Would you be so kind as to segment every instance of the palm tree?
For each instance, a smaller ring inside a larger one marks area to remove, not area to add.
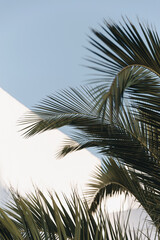
[[[24,134],[29,137],[35,134],[61,127],[66,125],[74,127],[73,141],[69,141],[60,151],[60,155],[65,155],[70,152],[79,150],[88,147],[97,149],[102,155],[102,167],[97,169],[94,175],[94,179],[89,185],[89,190],[86,197],[91,201],[90,209],[85,215],[91,228],[89,234],[95,223],[90,217],[105,196],[113,195],[120,192],[130,193],[134,196],[148,213],[157,229],[158,233],[160,229],[160,160],[159,156],[160,140],[159,134],[160,128],[160,86],[159,82],[160,70],[160,40],[156,30],[152,27],[140,23],[136,26],[128,20],[123,20],[123,23],[105,22],[102,28],[102,33],[96,30],[92,30],[93,37],[89,37],[89,41],[92,47],[89,50],[93,57],[89,58],[89,67],[98,73],[97,78],[92,80],[89,84],[81,88],[64,90],[47,98],[34,108],[32,112],[26,115],[25,119],[22,121]],[[1,224],[4,235],[2,239],[22,239],[20,238],[5,238],[9,228],[4,223],[6,220],[11,225],[10,217],[15,218],[15,226],[21,229],[22,225],[21,218],[16,214],[24,213],[23,208],[19,200],[18,196],[13,195],[14,201],[19,204],[11,207],[14,213],[8,212],[10,218],[5,212],[1,211]],[[30,209],[27,216],[34,217],[33,224],[36,218],[36,224],[43,224],[43,229],[48,228],[50,223],[46,222],[49,217],[42,210],[43,203],[38,209],[37,206],[38,197],[30,200],[35,203],[32,208],[29,201],[22,199],[22,202],[26,204]],[[70,220],[68,213],[59,210],[54,206],[58,212],[55,217],[60,218],[57,229],[60,239],[72,238],[68,235],[64,235],[68,230],[68,226],[75,226],[74,223],[64,219],[65,213]],[[39,212],[41,210],[45,220],[41,222]],[[25,235],[29,228],[25,228]],[[102,235],[96,239],[103,239]],[[81,231],[77,228],[75,232]],[[99,219],[98,223],[103,223]],[[36,239],[41,239],[38,235]],[[91,237],[87,239],[95,239]]]
[[[111,195],[118,192],[131,192],[149,214],[157,229],[160,229],[160,160],[159,156],[160,140],[159,134],[160,128],[160,84],[159,80],[160,74],[160,40],[158,34],[154,28],[140,23],[136,26],[128,20],[123,20],[123,23],[105,22],[102,28],[102,32],[93,29],[92,32],[93,37],[88,37],[92,48],[88,50],[92,53],[92,57],[88,59],[90,63],[89,67],[98,73],[98,77],[84,87],[77,89],[71,89],[62,91],[57,95],[53,95],[44,100],[33,109],[33,113],[28,114],[22,124],[26,124],[23,128],[25,135],[29,137],[35,134],[67,125],[75,128],[78,132],[75,131],[72,137],[76,142],[69,142],[60,150],[60,155],[64,155],[72,151],[93,147],[97,149],[103,156],[103,167],[97,170],[95,180],[90,185],[89,198],[92,199],[91,210],[95,210],[105,195]]]

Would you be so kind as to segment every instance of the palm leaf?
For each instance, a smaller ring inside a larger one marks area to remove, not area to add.
[[[131,240],[135,238],[139,240],[144,239],[143,229],[132,229],[128,226],[129,214],[125,221],[121,219],[121,212],[117,216],[113,214],[113,220],[110,220],[109,215],[100,210],[95,214],[93,215],[88,211],[89,207],[86,202],[82,202],[75,191],[69,200],[65,195],[63,201],[56,197],[50,195],[50,199],[47,199],[41,191],[37,190],[35,194],[28,194],[27,199],[15,193],[12,193],[13,198],[13,202],[9,204],[6,211],[0,209],[0,233],[3,232],[0,236],[2,240],[15,239],[61,239],[65,240],[70,239],[82,240],[84,239],[89,240],[118,239]],[[14,215],[18,216],[18,221],[13,217]],[[147,235],[149,240],[150,233],[150,229]],[[32,220],[33,225],[29,225]],[[6,221],[2,220],[4,219],[9,219]],[[158,236],[156,232],[154,236]],[[7,234],[4,234],[6,230]]]
[[[127,168],[118,164],[112,159],[102,159],[102,166],[97,168],[93,175],[92,179],[88,185],[88,190],[87,188],[86,195],[88,200],[91,204],[90,211],[95,211],[102,201],[106,197],[112,196],[116,194],[121,194],[123,191],[126,195],[130,194],[135,197],[135,198],[146,211],[149,215],[157,227],[158,230],[160,225],[159,221],[159,217],[155,219],[155,215],[159,215],[156,213],[160,212],[159,203],[160,199],[159,198],[159,194],[157,197],[157,192],[155,193],[153,189],[145,178],[146,176],[142,173],[135,171],[131,168]],[[152,197],[152,202],[151,200]],[[156,210],[155,208],[156,205]]]

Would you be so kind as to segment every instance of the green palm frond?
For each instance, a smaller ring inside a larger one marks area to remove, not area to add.
[[[104,70],[104,72],[113,77],[119,73],[122,69],[128,66],[140,66],[144,67],[157,74],[160,74],[160,56],[159,52],[160,48],[160,40],[157,31],[148,25],[142,24],[139,21],[137,26],[136,26],[128,20],[123,19],[123,23],[116,24],[118,23],[104,21],[104,26],[101,27],[102,31],[91,29],[96,39],[92,37],[89,37],[90,44],[94,47],[95,50],[89,49],[97,57],[95,66],[101,66],[101,68],[95,67],[96,72],[98,69],[99,71]],[[93,70],[95,68],[92,66]]]
[[[116,163],[113,159],[109,158],[111,159],[102,159],[102,165],[101,167],[97,167],[95,171],[92,175],[92,181],[91,179],[89,184],[88,182],[88,188],[86,192],[86,196],[88,200],[91,204],[90,210],[94,212],[99,204],[100,204],[104,197],[111,196],[115,194],[121,194],[123,191],[126,195],[133,190],[137,193],[136,187],[141,189],[141,187],[138,181],[137,180],[138,185],[136,186],[134,182],[136,182],[136,178],[133,178],[133,176],[129,174],[129,173],[126,168]]]
[[[93,82],[95,86],[93,90],[94,93],[97,98],[96,102],[99,106],[99,112],[104,111],[107,101],[109,101],[111,113],[114,109],[118,110],[125,90],[132,96],[138,101],[143,99],[144,94],[152,94],[155,96],[159,96],[159,92],[160,60],[159,61],[160,53],[160,41],[156,30],[148,25],[143,25],[139,22],[137,27],[128,20],[124,20],[124,22],[117,24],[113,22],[109,23],[105,21],[102,27],[102,32],[93,29],[92,31],[95,38],[91,37],[89,41],[95,50],[89,49],[97,59],[93,58],[87,59],[93,64],[89,67],[100,73],[100,78]]]
[[[149,215],[159,230],[160,224],[159,218],[160,209],[159,200],[160,202],[159,194],[160,192],[155,192],[155,184],[153,189],[150,183],[148,183],[148,178],[141,172],[136,171],[131,168],[127,168],[121,165],[112,159],[102,159],[102,166],[97,168],[92,178],[92,179],[88,185],[88,190],[86,191],[86,195],[88,198],[88,200],[91,204],[90,210],[95,211],[104,198],[110,196],[117,194],[125,193],[126,195],[130,194],[135,197],[135,198],[143,207]],[[155,219],[156,214],[158,217]],[[152,202],[150,201],[152,197]]]
[[[137,66],[133,67],[129,67],[120,72],[114,79],[111,85],[108,89],[108,91],[100,90],[102,89],[97,86],[91,90],[95,100],[95,105],[98,110],[98,114],[102,114],[102,112],[105,119],[106,109],[110,109],[110,118],[112,121],[113,115],[114,113],[118,114],[122,109],[121,107],[123,102],[124,106],[128,107],[130,103],[134,104],[135,102],[139,102],[139,101],[144,103],[151,107],[152,107],[152,103],[151,98],[156,98],[160,97],[159,91],[160,87],[159,78],[154,74],[147,69],[146,69],[142,67]],[[127,98],[127,102],[125,101]]]
[[[119,239],[130,240],[135,239],[139,240],[144,239],[144,234],[147,234],[149,240],[151,230],[147,233],[143,232],[143,228],[135,230],[129,227],[128,223],[130,212],[126,219],[122,221],[121,213],[113,215],[112,220],[110,219],[109,215],[101,210],[101,209],[93,215],[88,211],[89,207],[86,202],[83,202],[75,191],[70,199],[65,196],[61,200],[56,196],[51,195],[48,200],[41,191],[37,190],[35,194],[29,194],[26,199],[12,192],[13,202],[9,204],[7,210],[0,210],[0,237],[2,240],[25,239],[51,239],[55,240],[58,239],[65,240],[69,239],[84,240],[97,240],[102,239],[108,240],[110,239],[115,240]],[[157,236],[156,231],[154,236]]]
[[[44,131],[49,130],[67,125],[75,127],[77,126],[86,125],[91,121],[91,125],[94,125],[94,121],[97,121],[97,112],[92,103],[95,100],[89,88],[82,88],[80,89],[71,89],[59,92],[59,94],[51,96],[44,100],[38,105],[33,109],[33,111],[28,113],[23,120],[20,120],[20,125],[25,126],[22,130],[27,137]]]

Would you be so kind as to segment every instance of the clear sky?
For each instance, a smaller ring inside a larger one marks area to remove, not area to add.
[[[160,13],[159,15],[160,4],[160,0],[127,0],[76,0],[0,0],[0,86],[18,100],[29,108],[47,95],[53,93],[59,89],[65,88],[69,86],[78,86],[82,84],[84,80],[88,78],[87,73],[91,72],[80,65],[86,64],[82,57],[88,56],[88,51],[82,46],[88,46],[87,38],[87,34],[90,34],[90,27],[99,28],[99,24],[103,23],[103,19],[112,19],[116,21],[121,20],[121,16],[127,16],[135,23],[138,16],[143,21],[147,21],[153,23],[160,34]]]

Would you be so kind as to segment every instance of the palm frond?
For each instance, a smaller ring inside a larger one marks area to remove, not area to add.
[[[102,32],[92,29],[94,37],[89,37],[89,41],[93,48],[88,49],[96,58],[87,59],[93,64],[89,67],[100,73],[100,78],[93,82],[94,86],[93,91],[96,100],[95,105],[99,106],[98,112],[105,111],[105,105],[108,103],[110,107],[111,115],[113,110],[119,111],[125,91],[126,91],[128,97],[132,100],[143,100],[143,97],[150,94],[159,98],[159,90],[160,62],[159,58],[160,46],[160,41],[156,30],[148,25],[144,25],[138,22],[138,27],[136,26],[128,20],[123,19],[123,23],[117,24],[113,22],[109,23],[105,21],[102,27]],[[145,99],[147,102],[147,97]]]
[[[90,121],[92,126],[96,120],[97,122],[97,112],[92,103],[94,100],[93,96],[91,93],[90,89],[86,88],[82,88],[80,89],[72,89],[59,92],[59,94],[54,96],[50,96],[46,99],[45,99],[38,105],[34,107],[33,111],[28,113],[19,123],[20,125],[25,126],[21,131],[23,131],[25,136],[31,136],[38,133],[56,128],[59,128],[66,125],[76,127],[76,126],[87,125]]]
[[[128,224],[130,212],[124,221],[122,220],[120,212],[118,215],[113,215],[111,220],[109,215],[100,209],[97,213],[93,215],[88,211],[89,207],[86,202],[82,202],[75,191],[70,199],[65,196],[63,200],[61,200],[56,196],[50,195],[50,199],[47,199],[41,191],[37,190],[35,194],[30,194],[25,198],[20,196],[15,193],[12,193],[13,198],[13,202],[9,204],[7,210],[0,210],[0,236],[2,240],[25,239],[52,239],[54,240],[59,239],[68,240],[66,239],[87,240],[99,240],[120,239],[129,240],[136,239],[140,240],[144,239],[144,234],[146,234],[149,238],[151,229],[147,233],[143,232],[143,228],[138,229],[130,228]],[[19,217],[16,219],[13,217],[15,216]],[[158,236],[156,232],[154,236]]]
[[[87,188],[86,195],[88,200],[91,204],[90,211],[95,211],[102,202],[102,200],[109,196],[114,196],[112,195],[118,194],[125,193],[126,197],[129,193],[130,194],[135,197],[136,201],[142,206],[151,218],[157,227],[158,230],[160,225],[159,217],[155,218],[156,215],[159,216],[160,210],[159,201],[160,201],[159,197],[159,193],[155,192],[151,185],[147,180],[146,176],[141,172],[136,171],[130,168],[127,168],[121,165],[114,160],[115,159],[102,159],[102,166],[97,168],[93,175],[92,179],[88,185],[88,190]],[[151,195],[152,197],[152,203],[151,200]],[[155,208],[156,205],[156,210]]]
[[[155,29],[154,29],[148,25],[145,25],[138,22],[138,27],[134,25],[131,21],[123,19],[123,23],[116,24],[118,23],[104,21],[104,26],[101,27],[102,31],[101,32],[92,28],[92,31],[96,39],[92,37],[89,37],[90,44],[94,47],[95,50],[89,49],[97,58],[97,62],[102,68],[109,75],[113,77],[117,75],[122,69],[128,66],[139,65],[149,69],[151,71],[160,74],[160,66],[159,55],[160,45],[159,47],[160,40],[157,33]],[[100,61],[104,61],[102,65]],[[139,31],[137,30],[139,26]],[[97,71],[98,69],[94,69]]]

